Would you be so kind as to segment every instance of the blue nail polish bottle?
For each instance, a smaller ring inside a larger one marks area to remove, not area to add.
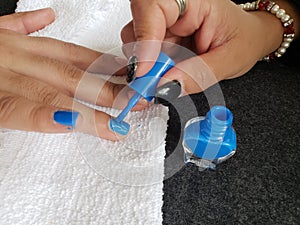
[[[143,96],[149,102],[155,97],[155,93],[157,85],[161,77],[176,64],[174,62],[169,56],[162,52],[161,51],[156,62],[150,71],[141,77],[136,77],[130,84],[129,82],[129,87],[136,92],[133,96],[129,101],[127,105],[123,110],[116,118],[112,118],[110,122],[110,128],[111,130],[125,136],[129,132],[130,126],[129,124],[123,121],[126,116],[129,112],[138,102]]]
[[[186,164],[192,163],[199,167],[199,170],[203,170],[208,169],[215,170],[216,165],[226,160],[232,156],[236,151],[236,132],[232,126],[233,116],[230,110],[223,106],[213,106],[210,110],[205,117],[197,117],[192,119],[187,122],[184,131],[183,141],[184,155],[184,160]]]

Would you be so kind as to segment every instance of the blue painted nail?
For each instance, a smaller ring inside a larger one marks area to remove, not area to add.
[[[110,121],[110,129],[115,132],[124,136],[127,135],[130,129],[130,125],[127,123],[123,121],[117,122],[119,121],[117,121],[113,118],[111,118]]]
[[[75,128],[77,119],[79,114],[78,112],[70,111],[65,111],[61,110],[63,111],[56,111],[54,114],[54,121],[62,125],[68,126],[74,128]]]

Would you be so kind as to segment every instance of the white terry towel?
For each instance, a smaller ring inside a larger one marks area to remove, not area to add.
[[[168,113],[166,108],[161,106],[153,106],[141,112],[130,113],[128,117],[134,131],[125,141],[115,143],[88,135],[75,133],[69,134],[46,134],[17,131],[0,131],[0,224],[57,224],[138,225],[154,225],[162,223],[162,210],[163,164],[165,152],[165,137],[167,126]],[[129,0],[91,0],[87,1],[71,0],[21,0],[18,4],[17,11],[25,11],[52,6],[56,13],[56,21],[42,30],[33,34],[37,36],[48,36],[75,43],[103,51],[122,45],[119,36],[121,27],[130,20]],[[109,113],[116,114],[115,110],[101,108]]]

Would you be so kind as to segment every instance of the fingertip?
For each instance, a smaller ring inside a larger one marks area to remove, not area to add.
[[[44,14],[45,17],[53,20],[51,21],[54,21],[55,17],[55,13],[53,9],[49,7],[46,7],[48,8],[44,8],[37,11],[39,11]]]
[[[55,13],[53,9],[49,7],[46,8],[38,9],[34,11],[33,12],[35,17],[34,18],[31,14],[30,19],[30,20],[34,20],[33,19],[38,22],[44,23],[44,25],[47,25],[51,23],[55,20]]]
[[[24,17],[21,17],[22,19],[23,24],[24,28],[27,32],[27,33],[31,33],[38,30],[43,28],[51,23],[55,20],[55,14],[52,8],[42,8],[44,9],[39,9],[34,11],[28,12],[25,13]]]
[[[113,117],[103,112],[97,111],[95,117],[96,132],[98,137],[113,141],[119,141],[124,139],[128,135],[130,128],[131,127],[127,128],[124,125],[123,127],[124,124],[117,126],[119,124],[112,124],[113,122]]]
[[[108,124],[109,128],[110,131],[113,132],[118,139],[118,140],[123,139],[128,135],[130,130],[130,126],[127,122],[123,121],[117,121],[116,118],[112,117],[111,117]]]

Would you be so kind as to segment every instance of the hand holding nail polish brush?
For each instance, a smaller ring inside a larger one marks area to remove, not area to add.
[[[123,121],[126,116],[129,112],[138,102],[142,97],[150,102],[155,97],[157,85],[163,75],[176,64],[174,62],[172,59],[162,52],[161,52],[157,60],[151,70],[143,76],[132,79],[128,79],[126,80],[131,81],[128,86],[136,92],[133,96],[129,101],[127,105],[123,110],[117,117],[110,120],[110,128],[118,134],[125,135],[129,132],[130,126],[129,124]],[[133,66],[129,64],[130,68]]]

